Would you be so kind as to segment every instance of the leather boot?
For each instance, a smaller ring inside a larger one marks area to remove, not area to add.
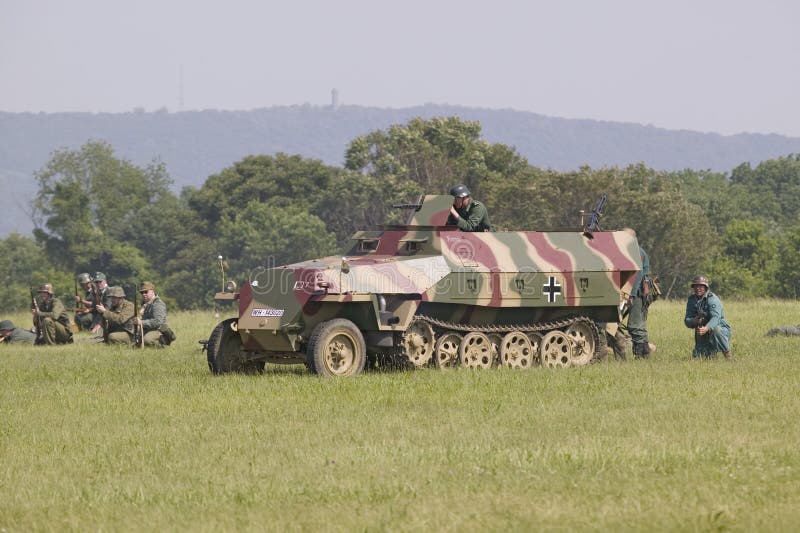
[[[650,352],[649,344],[645,342],[646,343],[633,343],[633,353],[635,358],[647,358]]]
[[[733,355],[731,350],[729,350],[722,353],[725,359],[729,361],[733,361]]]

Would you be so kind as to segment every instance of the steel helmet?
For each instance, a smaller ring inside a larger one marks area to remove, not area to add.
[[[470,192],[466,185],[462,184],[458,184],[450,189],[450,195],[458,198],[470,196]]]
[[[107,293],[109,297],[112,297],[125,298],[126,296],[124,289],[120,286],[113,286],[109,288],[108,293]]]
[[[42,292],[46,293],[53,294],[53,288],[51,283],[45,283],[41,285],[40,286],[37,292],[42,293]]]
[[[81,284],[87,283],[91,282],[91,277],[89,273],[81,273],[77,278],[77,282]]]
[[[706,287],[708,290],[709,286],[709,281],[707,277],[703,275],[698,275],[693,278],[692,277],[691,284],[690,284],[692,287],[696,285],[702,285]]]

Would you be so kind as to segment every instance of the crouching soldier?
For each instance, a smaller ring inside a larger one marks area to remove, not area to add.
[[[81,286],[84,292],[83,297],[78,294],[75,295],[75,311],[74,320],[80,331],[91,331],[95,317],[93,311],[93,301],[92,280],[89,273],[82,273],[76,279],[77,283]]]
[[[0,343],[5,344],[11,344],[15,343],[26,344],[35,344],[36,336],[33,332],[15,327],[11,320],[0,321]]]
[[[41,344],[62,344],[71,343],[73,339],[73,334],[71,326],[69,314],[60,299],[54,297],[52,284],[48,283],[44,283],[40,287],[38,291],[40,301],[32,310],[35,324],[38,320],[38,327],[41,334]]]
[[[112,344],[130,344],[133,338],[134,324],[134,306],[132,302],[126,300],[126,296],[123,288],[119,286],[113,286],[108,288],[108,296],[110,300],[110,308],[106,308],[104,304],[99,304],[96,309],[102,316],[108,327],[107,343]]]
[[[155,292],[155,287],[153,283],[149,282],[143,282],[140,287],[140,292],[144,302],[141,318],[136,317],[142,327],[143,335],[143,345],[153,347],[162,347],[169,344],[175,339],[175,335],[167,324],[167,312],[166,305],[158,296]]]

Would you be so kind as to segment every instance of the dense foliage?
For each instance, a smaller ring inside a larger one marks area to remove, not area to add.
[[[454,183],[465,182],[489,208],[493,224],[507,230],[578,226],[581,210],[589,210],[604,191],[609,195],[601,225],[607,229],[634,227],[668,296],[683,296],[687,280],[698,271],[711,276],[713,289],[724,296],[742,297],[763,296],[796,298],[800,289],[800,156],[791,155],[752,166],[743,163],[728,175],[709,171],[662,172],[640,164],[622,168],[583,168],[565,173],[533,166],[512,147],[482,141],[480,123],[451,118],[418,119],[355,138],[347,148],[343,169],[296,155],[252,155],[209,177],[200,188],[188,187],[175,196],[164,165],[156,161],[142,168],[116,156],[110,144],[91,141],[77,150],[61,149],[36,175],[40,187],[32,208],[36,227],[33,239],[14,234],[0,241],[1,306],[7,310],[25,308],[29,286],[50,279],[62,297],[68,298],[73,289],[73,272],[104,270],[115,285],[131,286],[144,278],[152,279],[171,303],[185,309],[208,307],[220,285],[220,255],[230,278],[247,279],[256,269],[336,253],[356,228],[379,223],[397,223],[402,213],[390,209],[390,203],[414,201],[423,193],[445,193]]]

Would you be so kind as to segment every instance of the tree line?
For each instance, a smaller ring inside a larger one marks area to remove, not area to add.
[[[641,164],[620,168],[580,168],[569,173],[534,167],[512,147],[481,140],[481,124],[454,117],[419,119],[352,139],[346,150],[343,168],[295,155],[251,155],[208,177],[201,187],[187,187],[175,195],[167,169],[156,160],[143,168],[115,155],[112,145],[92,140],[76,150],[58,149],[35,177],[39,189],[32,206],[35,228],[32,238],[14,233],[0,241],[0,300],[3,311],[25,309],[30,286],[50,280],[61,297],[70,298],[77,272],[106,272],[112,284],[133,287],[144,278],[155,282],[163,299],[180,310],[212,307],[214,293],[221,289],[220,254],[229,278],[246,279],[256,269],[338,253],[356,228],[383,223],[400,223],[404,213],[389,208],[392,203],[415,201],[421,194],[446,193],[453,184],[465,182],[475,197],[488,205],[493,224],[500,230],[527,230],[578,226],[580,210],[589,210],[605,191],[609,195],[601,222],[604,229],[635,228],[668,297],[684,297],[687,280],[700,271],[712,279],[712,289],[724,296],[797,298],[800,287],[800,156],[792,155],[762,162],[756,167],[743,163],[728,174],[705,170],[657,171]]]

